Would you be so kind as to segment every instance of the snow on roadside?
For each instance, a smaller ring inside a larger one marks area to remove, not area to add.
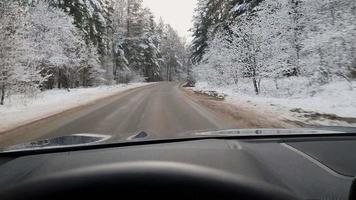
[[[287,120],[313,125],[340,126],[356,126],[356,82],[352,82],[352,90],[349,84],[344,81],[338,81],[324,86],[316,93],[312,95],[308,95],[307,93],[294,95],[290,97],[274,97],[264,94],[260,96],[238,92],[233,87],[210,87],[205,83],[197,83],[197,84],[194,90],[212,91],[210,90],[216,91],[227,95],[226,100],[230,103],[241,106],[242,105],[246,105],[246,107],[252,107],[260,111],[271,112]]]
[[[129,84],[123,84],[112,86],[103,86],[91,88],[85,88],[71,89],[69,93],[67,90],[57,90],[59,89],[49,90],[41,93],[35,98],[29,99],[25,99],[25,102],[21,95],[15,95],[11,97],[11,99],[6,102],[4,106],[0,106],[0,133],[22,125],[62,112],[66,110],[90,103],[91,102],[103,98],[131,89],[151,84],[153,83],[131,83]]]

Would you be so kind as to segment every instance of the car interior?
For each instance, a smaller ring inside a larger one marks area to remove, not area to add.
[[[137,141],[117,144],[77,147],[73,147],[69,149],[52,149],[23,152],[19,151],[4,153],[0,154],[0,195],[2,200],[13,199],[51,199],[82,198],[97,199],[121,196],[136,198],[142,197],[159,199],[176,198],[199,199],[203,198],[218,199],[337,199],[354,199],[355,191],[356,155],[351,153],[356,151],[356,140],[352,134],[297,136],[247,137],[239,136],[229,138],[215,137],[188,139]]]

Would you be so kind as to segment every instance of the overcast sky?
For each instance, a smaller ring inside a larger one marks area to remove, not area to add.
[[[190,39],[191,34],[188,30],[192,27],[192,18],[194,10],[196,4],[196,0],[143,0],[145,6],[150,8],[158,20],[161,16],[166,23],[170,24],[175,30],[177,30],[180,36]]]

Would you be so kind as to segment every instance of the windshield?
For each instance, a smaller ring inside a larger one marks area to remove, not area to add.
[[[49,141],[56,141],[55,146],[80,144],[83,140],[88,145],[123,141],[196,137],[204,135],[253,134],[307,134],[306,130],[298,132],[298,128],[311,128],[338,133],[356,125],[356,0],[146,0],[0,0],[0,148],[16,145],[25,148],[37,148],[48,145]],[[20,145],[29,141],[32,146]],[[334,127],[343,127],[338,131]],[[65,136],[69,138],[56,139]]]

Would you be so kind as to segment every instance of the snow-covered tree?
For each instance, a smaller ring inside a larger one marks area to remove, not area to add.
[[[166,80],[174,80],[181,79],[186,71],[185,67],[188,62],[188,56],[185,44],[172,27],[163,23],[157,24],[151,11],[142,5],[142,0],[58,0],[54,1],[38,0],[8,0],[0,2],[1,9],[0,50],[0,73],[1,103],[3,103],[5,95],[17,91],[25,94],[25,90],[51,89],[55,87],[62,88],[68,88],[101,84],[128,82],[133,79],[140,80],[144,77],[149,81],[157,81],[162,80],[164,75]]]
[[[142,4],[142,0],[128,0],[127,6],[126,33],[124,45],[124,49],[127,59],[129,63],[129,67],[138,74],[143,75],[142,64],[143,60],[141,51],[143,43],[142,39],[143,31],[143,25],[142,10],[143,12]]]
[[[161,68],[159,60],[161,55],[158,44],[157,39],[158,39],[157,30],[157,26],[154,20],[154,16],[150,10],[146,8],[146,9],[143,10],[143,31],[142,40],[143,42],[142,47],[142,51],[144,58],[143,62],[144,72],[144,76],[148,78],[146,79],[149,81],[159,81],[160,79],[160,74]]]
[[[308,24],[305,30],[305,48],[301,50],[304,52],[301,61],[305,67],[305,72],[308,76],[312,76],[315,81],[322,83],[328,82],[335,76],[341,77],[349,79],[351,71],[353,67],[356,32],[356,28],[354,12],[354,8],[355,2],[351,0],[349,1],[338,1],[334,0],[320,1],[315,2],[315,1],[306,0],[304,10],[306,19]]]
[[[86,46],[86,48],[82,50],[84,50],[82,60],[83,63],[81,65],[82,67],[78,69],[76,74],[82,77],[77,79],[82,81],[82,83],[78,85],[89,86],[94,86],[106,83],[106,79],[104,78],[106,74],[107,71],[102,68],[100,62],[100,58],[94,45],[90,44]]]
[[[184,53],[179,53],[182,52],[187,52],[186,47],[182,40],[177,33],[169,24],[165,25],[164,30],[163,36],[160,47],[161,48],[162,60],[162,78],[165,80],[170,81],[177,80],[179,79],[181,74],[183,74],[186,70],[184,69],[186,66]]]
[[[239,8],[235,5],[239,5],[245,2],[247,0],[198,0],[196,9],[193,17],[194,25],[192,29],[193,33],[194,40],[192,42],[191,49],[192,53],[191,58],[194,63],[199,63],[202,59],[202,58],[208,47],[209,37],[214,36],[215,31],[221,26],[226,27],[226,25],[235,20],[235,14],[238,13],[236,8]],[[235,12],[232,12],[230,11],[235,8]]]
[[[200,63],[195,69],[198,78],[216,85],[229,84],[234,84],[238,85],[239,79],[252,79],[254,91],[259,94],[261,79],[274,79],[278,90],[278,79],[294,76],[304,77],[310,80],[310,84],[325,84],[336,78],[342,78],[350,81],[351,75],[355,70],[355,36],[356,32],[355,15],[355,1],[351,0],[342,1],[332,0],[319,1],[307,0],[264,0],[262,1],[247,1],[239,2],[229,12],[228,16],[233,17],[233,22],[219,23],[212,27],[206,32],[204,41],[206,42]],[[193,46],[193,58],[196,51],[194,42],[201,40],[201,36],[194,35]],[[196,22],[195,27],[206,26],[201,19]],[[205,6],[209,5],[209,1],[201,1]],[[207,9],[201,11],[202,15],[206,15]]]
[[[36,59],[30,42],[27,37],[26,32],[29,26],[26,21],[26,15],[23,8],[16,2],[5,1],[0,4],[1,14],[0,20],[1,24],[0,33],[0,55],[1,59],[0,64],[0,74],[1,104],[4,104],[4,98],[7,90],[8,94],[11,92],[19,92],[25,95],[34,95],[39,88],[47,80],[48,76],[42,74],[43,70],[42,66],[39,66]]]
[[[26,52],[28,56],[28,62],[33,63],[37,66],[41,66],[46,74],[51,74],[53,75],[51,79],[47,84],[47,88],[52,88],[56,82],[58,88],[64,87],[68,88],[74,85],[69,76],[79,68],[81,68],[81,53],[86,46],[83,37],[77,28],[72,23],[73,19],[61,10],[50,5],[44,2],[40,2],[33,7],[29,7],[25,18],[26,22],[26,28],[23,34],[29,47]]]
[[[1,1],[0,4],[0,66],[0,104],[3,105],[6,93],[9,87],[11,87],[15,80],[16,80],[16,76],[14,68],[19,66],[13,64],[17,63],[17,57],[18,49],[16,49],[17,44],[19,35],[18,35],[17,31],[22,25],[22,16],[21,7],[16,3],[12,3],[9,1]]]
[[[111,16],[112,28],[112,34],[109,34],[111,42],[114,66],[113,70],[114,80],[118,83],[125,83],[129,81],[129,75],[131,71],[128,66],[129,65],[124,49],[125,36],[126,32],[127,12],[127,0],[119,0],[113,1],[111,3],[112,12]]]

